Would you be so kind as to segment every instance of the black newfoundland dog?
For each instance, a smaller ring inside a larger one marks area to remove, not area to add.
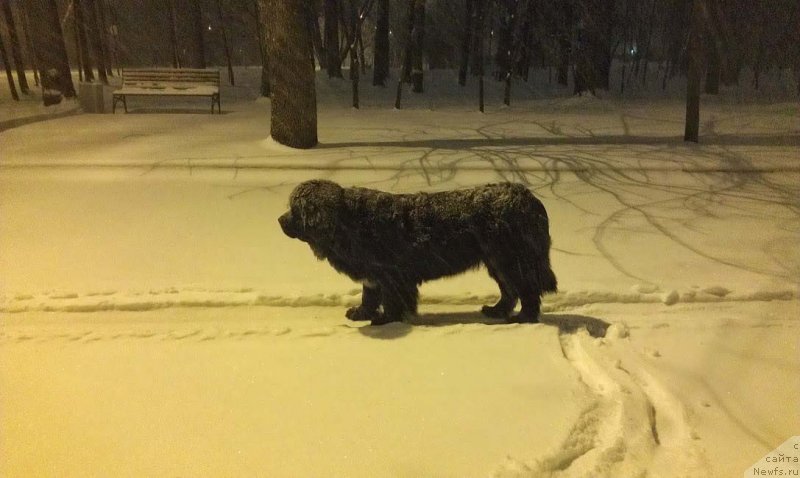
[[[395,194],[363,188],[344,188],[331,181],[313,180],[298,184],[289,198],[290,210],[278,218],[285,235],[308,243],[318,259],[326,259],[338,271],[363,284],[362,305],[348,309],[346,316],[352,320],[370,320],[374,326],[401,320],[417,311],[418,287],[423,282],[460,273],[484,264],[490,275],[499,285],[501,296],[497,304],[482,307],[483,314],[495,318],[508,318],[520,300],[521,312],[513,320],[519,322],[538,322],[542,293],[556,291],[558,285],[549,260],[550,239],[547,214],[541,202],[523,185],[507,183],[487,185],[471,189],[433,193]]]

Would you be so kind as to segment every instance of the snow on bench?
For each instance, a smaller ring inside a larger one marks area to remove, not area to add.
[[[126,96],[206,96],[211,98],[211,113],[214,114],[214,105],[217,104],[218,112],[221,113],[220,94],[219,95],[220,75],[218,70],[204,69],[178,69],[155,68],[151,69],[127,69],[123,71],[123,84],[122,88],[113,92],[112,112],[115,112],[116,104],[121,101],[127,114]]]

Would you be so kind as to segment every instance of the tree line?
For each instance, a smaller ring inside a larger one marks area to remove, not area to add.
[[[283,55],[305,62],[303,71],[321,68],[330,78],[348,78],[352,83],[354,107],[358,107],[360,80],[370,73],[373,86],[389,86],[391,70],[397,70],[395,107],[400,108],[406,84],[412,93],[424,93],[426,69],[456,68],[461,86],[474,79],[479,84],[478,108],[484,110],[483,81],[500,81],[505,83],[504,103],[511,103],[513,81],[529,81],[532,68],[548,68],[553,80],[579,95],[616,88],[623,92],[635,82],[645,83],[658,73],[662,89],[674,77],[687,77],[687,113],[701,91],[716,95],[721,85],[737,85],[748,69],[756,90],[765,72],[773,68],[800,70],[800,7],[797,0],[457,0],[438,2],[419,0],[137,0],[0,0],[0,56],[15,97],[14,73],[21,93],[29,91],[24,69],[33,69],[35,84],[68,97],[75,95],[69,65],[78,68],[81,80],[108,82],[118,65],[141,66],[204,67],[209,64],[226,66],[230,84],[235,84],[233,64],[262,64],[262,95],[271,95],[285,68],[297,72],[301,65],[287,64]],[[623,69],[617,84],[612,84],[611,66],[615,61]]]

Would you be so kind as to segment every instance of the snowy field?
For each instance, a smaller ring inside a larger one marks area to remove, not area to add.
[[[257,70],[240,71],[242,86],[222,90],[223,115],[208,115],[206,101],[130,100],[131,114],[65,116],[3,130],[0,139],[0,476],[542,477],[734,477],[800,430],[800,250],[800,120],[797,102],[776,86],[761,95],[727,91],[718,98],[703,98],[700,145],[682,143],[684,106],[677,92],[634,92],[628,97],[573,97],[559,88],[516,85],[511,108],[500,108],[501,86],[490,81],[487,113],[476,112],[474,84],[461,91],[447,73],[439,75],[423,97],[404,91],[405,109],[391,110],[394,87],[381,90],[362,84],[362,110],[349,109],[349,82],[319,79],[319,147],[300,153],[268,140],[269,103],[253,95]],[[498,298],[496,287],[483,269],[422,286],[420,314],[408,323],[374,327],[346,321],[344,311],[359,300],[360,287],[316,260],[306,245],[283,236],[277,221],[295,184],[312,177],[397,192],[446,190],[499,181],[522,182],[541,198],[551,217],[552,260],[561,291],[544,298],[542,324],[508,324],[483,318],[477,310]],[[0,99],[3,120],[43,114],[33,104],[14,113],[6,91]]]

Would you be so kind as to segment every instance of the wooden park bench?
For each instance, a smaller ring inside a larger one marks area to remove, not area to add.
[[[216,103],[219,113],[221,113],[220,95],[219,91],[220,81],[219,70],[201,69],[180,69],[152,68],[150,69],[129,69],[123,70],[123,84],[122,88],[113,92],[112,112],[115,112],[117,103],[121,101],[125,108],[125,112],[128,113],[126,96],[206,96],[211,98],[211,113],[214,114],[214,107]]]

